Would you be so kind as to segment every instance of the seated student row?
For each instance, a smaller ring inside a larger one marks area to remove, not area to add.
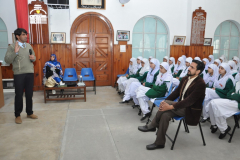
[[[119,94],[124,93],[123,101],[119,103],[127,103],[133,98],[134,103],[133,107],[140,107],[139,114],[143,113],[143,117],[140,119],[142,120],[146,119],[150,114],[150,110],[148,102],[151,98],[156,98],[163,97],[167,94],[169,90],[171,85],[176,86],[180,83],[181,79],[187,75],[188,69],[192,61],[191,57],[186,58],[186,56],[179,57],[176,65],[173,57],[168,58],[166,55],[163,60],[159,67],[159,61],[151,57],[148,60],[140,56],[136,59],[131,57],[129,68],[129,74],[125,77],[120,77],[118,81],[119,89]],[[205,69],[201,75],[200,75],[204,80],[206,84],[206,94],[204,103],[203,108],[203,118],[200,122],[204,122],[209,116],[213,115],[209,108],[212,109],[212,104],[214,99],[220,99],[224,101],[230,101],[235,104],[233,109],[229,106],[230,116],[236,113],[235,112],[239,111],[238,106],[238,102],[235,100],[231,100],[231,96],[227,94],[231,94],[235,91],[237,95],[238,88],[234,86],[239,80],[239,74],[240,70],[239,59],[238,57],[233,57],[233,59],[227,62],[224,56],[214,60],[213,55],[210,55],[209,57],[202,60],[198,57],[193,58],[196,60],[202,61],[205,65]],[[220,130],[221,132],[221,137],[225,137],[226,133],[230,130],[228,126],[226,129],[226,121],[225,121],[224,127],[218,127],[224,129]],[[215,132],[218,124],[213,119],[213,127]],[[229,117],[224,116],[225,119]],[[236,94],[234,97],[236,98]]]

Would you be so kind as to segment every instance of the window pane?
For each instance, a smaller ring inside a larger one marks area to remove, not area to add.
[[[143,57],[148,59],[149,57],[150,56],[155,57],[155,49],[144,49],[144,56]]]
[[[220,50],[220,54],[219,56],[220,58],[223,54],[228,60],[228,50]]]
[[[165,49],[156,49],[156,58],[161,62],[163,62],[164,55],[165,57],[167,54],[167,50]]]
[[[158,48],[167,48],[167,35],[157,35],[157,39],[156,46]]]
[[[221,44],[220,49],[229,49],[229,37],[221,37]]]
[[[6,26],[3,20],[0,18],[0,30],[7,30]]]
[[[144,34],[144,48],[155,48],[155,34]]]
[[[0,47],[8,47],[8,37],[7,32],[1,32],[0,30]]]
[[[230,49],[234,49],[238,50],[239,42],[239,37],[231,37],[230,45]]]
[[[220,45],[219,47],[220,40],[220,37],[216,36],[215,35],[213,43],[214,49],[219,49]]]
[[[1,49],[0,47],[0,60],[4,61],[3,62],[3,65],[7,64],[6,63],[4,60],[5,54],[6,56],[7,49]]]
[[[232,28],[231,29],[231,35],[235,36],[239,36],[239,31],[237,27],[234,23],[231,23]]]
[[[133,34],[133,38],[132,45],[133,48],[142,48],[143,46],[143,34]]]
[[[220,57],[219,54],[219,50],[213,50],[213,53],[214,59],[218,59]]]
[[[220,35],[220,31],[221,25],[219,25],[216,30],[214,35],[217,36],[215,35]]]
[[[226,21],[222,23],[221,35],[230,35],[230,22],[228,21]]]
[[[143,19],[139,20],[135,25],[133,31],[133,33],[137,33],[135,32],[139,33],[143,32]]]
[[[238,51],[229,51],[229,60],[230,60],[235,56],[237,56],[238,58],[239,53],[238,55]]]
[[[132,49],[132,57],[138,58],[137,57],[139,56],[143,56],[142,51],[142,49]]]
[[[167,33],[167,31],[165,27],[165,26],[161,21],[157,20],[157,33]]]
[[[156,20],[153,18],[148,17],[144,18],[144,32],[149,33],[155,33],[156,31]]]

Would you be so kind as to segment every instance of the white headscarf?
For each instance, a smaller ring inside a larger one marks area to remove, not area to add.
[[[137,68],[137,62],[136,58],[133,57],[132,59],[131,57],[130,61],[134,64],[130,65],[129,63],[129,75],[131,75],[136,74]]]
[[[209,58],[212,60],[208,63],[210,64],[213,64],[214,62],[214,56],[213,55],[209,55]]]
[[[220,78],[217,79],[214,83],[214,88],[224,89],[226,85],[226,81],[227,83],[228,79],[231,79],[234,85],[235,83],[235,81],[231,74],[230,70],[230,66],[226,63],[222,63],[220,66],[224,68],[226,72],[226,73],[222,78],[220,74]]]
[[[185,62],[186,60],[186,56],[184,55],[180,56],[184,59]]]
[[[236,68],[236,64],[233,60],[229,60],[228,62],[229,66],[233,68],[232,70],[231,68],[231,74],[238,73],[237,68],[236,70],[237,66]]]
[[[185,66],[179,77],[181,77],[181,78],[186,76],[188,72],[188,69],[190,66],[187,67],[186,64]],[[192,61],[192,59],[193,58],[190,57],[186,58],[186,62],[190,63],[191,65]]]
[[[144,67],[141,68],[140,73],[139,71],[140,76],[143,76],[145,72],[149,71],[150,70],[149,61],[148,59],[144,58],[142,60],[145,64],[144,63]]]
[[[227,62],[227,60],[225,56],[223,54],[219,59],[223,61],[222,63]]]
[[[163,58],[167,60],[167,64],[169,61],[169,60],[168,56],[166,56]]]
[[[160,65],[160,64],[159,60],[158,60],[154,58],[153,58],[149,61],[155,64],[155,68],[154,69],[150,68],[150,70],[147,75],[146,82],[152,83],[153,82],[155,73],[159,71]]]
[[[142,56],[138,56],[137,59],[137,60],[141,60],[142,62],[143,57]],[[142,67],[141,64],[142,63],[138,64],[137,65],[137,69],[140,69]]]
[[[149,59],[152,59],[154,57],[150,56]]]
[[[175,58],[174,57],[170,57],[169,60],[171,60],[173,63],[169,66],[170,70],[174,65],[175,67]]]
[[[199,57],[195,57],[194,60],[197,60],[202,62],[200,58]]]
[[[162,62],[160,65],[165,68],[166,71],[167,69],[167,72],[163,74],[159,72],[159,75],[157,77],[157,81],[156,79],[155,85],[157,85],[161,86],[164,82],[168,82],[169,80],[169,83],[166,83],[166,84],[168,88],[168,92],[172,83],[173,77],[171,71],[169,69],[170,67],[168,63],[166,62]]]
[[[237,62],[236,66],[238,71],[239,71],[240,74],[240,65],[239,58],[235,56],[234,55],[233,60],[236,60]]]
[[[183,58],[181,57],[179,57],[178,60],[179,61],[181,62],[179,66],[178,63],[176,65],[174,69],[174,73],[178,73],[178,71],[183,70],[185,65],[185,62]]]
[[[211,65],[207,66],[213,70],[213,74],[211,77],[209,73],[205,74],[204,78],[205,84],[209,84],[209,86],[212,86],[214,82],[218,79],[219,75],[218,68],[215,64],[209,64]]]
[[[206,58],[205,58],[202,60],[206,62],[205,69],[206,70],[208,70],[209,62],[210,61]]]
[[[213,61],[218,63],[218,67],[217,65],[218,68],[221,64],[221,61],[218,59],[216,59]]]

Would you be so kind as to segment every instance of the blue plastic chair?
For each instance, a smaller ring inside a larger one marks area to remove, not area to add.
[[[235,123],[233,130],[231,134],[229,133],[228,133],[230,136],[230,138],[228,142],[231,143],[232,138],[234,134],[236,128],[238,127],[239,129],[239,122],[238,122],[240,118],[239,115],[240,117],[240,112],[237,113],[233,115]]]
[[[94,81],[94,83],[93,92],[94,90],[96,95],[96,82],[94,77],[93,72],[91,68],[82,68],[81,72],[82,78],[83,76],[83,81]]]
[[[181,126],[182,120],[184,125],[185,131],[185,132],[189,133],[189,130],[187,125],[185,121],[185,117],[175,116],[177,117],[173,117],[173,119],[178,120],[180,121],[175,135],[174,140],[172,140],[166,133],[166,137],[172,142],[171,150],[173,150],[175,144],[179,131],[179,130]],[[199,128],[200,130],[203,143],[204,146],[206,146],[205,140],[204,137],[201,126],[200,122],[197,124],[199,124]]]
[[[78,81],[77,74],[77,73],[75,69],[76,68],[66,68],[64,73],[63,80],[63,81],[67,82],[74,81]]]
[[[116,87],[118,78],[122,76],[126,76],[126,74],[129,74],[129,68],[128,68],[125,74],[121,74],[117,75],[114,86],[114,89]],[[118,89],[119,88],[115,89],[118,90]]]

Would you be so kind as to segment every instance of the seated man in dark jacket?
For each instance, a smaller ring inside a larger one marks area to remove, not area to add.
[[[187,76],[182,79],[177,89],[171,94],[170,94],[168,98],[160,104],[159,109],[156,115],[152,121],[149,125],[137,127],[139,131],[146,132],[152,131],[155,132],[157,127],[158,129],[156,141],[152,144],[145,146],[149,150],[153,150],[159,148],[164,148],[166,139],[165,136],[168,128],[169,122],[173,117],[178,116],[184,116],[187,124],[190,125],[198,125],[201,114],[202,109],[202,105],[205,95],[205,90],[206,86],[204,80],[199,76],[206,66],[201,62],[197,60],[193,60],[188,70]],[[178,102],[172,102],[177,99],[179,96],[179,98]]]

